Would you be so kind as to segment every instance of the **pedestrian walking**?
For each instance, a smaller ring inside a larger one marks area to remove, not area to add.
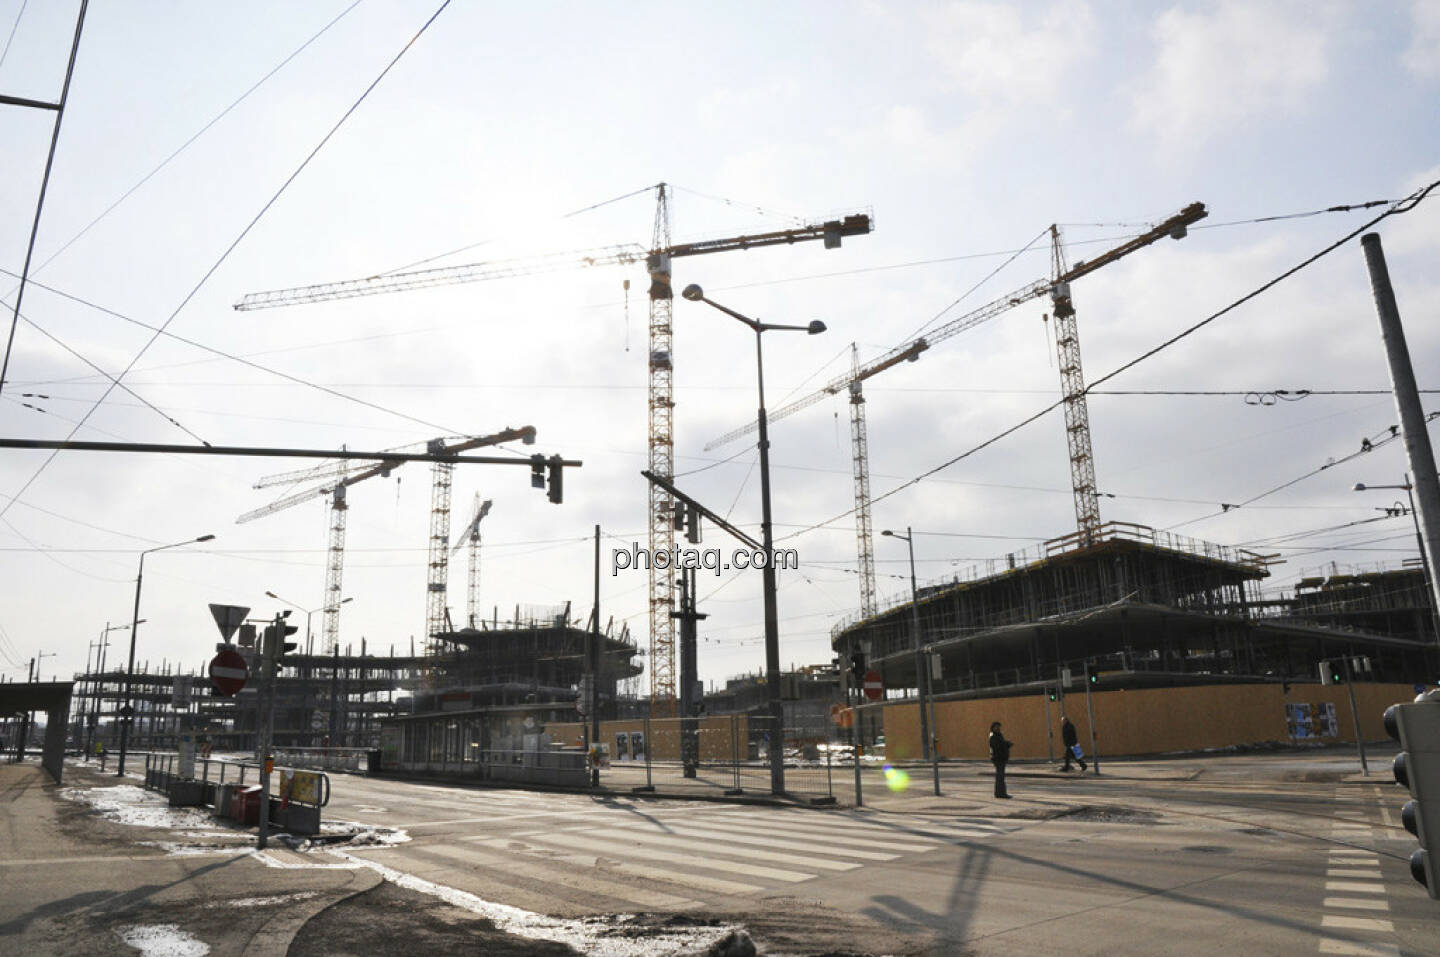
[[[107,753],[103,743],[98,740],[95,744],[95,751],[100,764],[100,769],[103,773],[106,767]]]
[[[1005,778],[1005,768],[1009,758],[1012,742],[1005,739],[1001,731],[1001,722],[991,722],[989,740],[990,758],[995,768],[995,783],[994,794],[996,798],[1007,799],[1011,797],[1008,793]]]
[[[1065,753],[1064,765],[1062,771],[1069,772],[1072,766],[1072,757],[1078,761],[1080,772],[1085,773],[1087,765],[1083,758],[1083,753],[1078,741],[1078,734],[1073,724],[1067,716],[1062,716],[1062,723],[1061,730]]]

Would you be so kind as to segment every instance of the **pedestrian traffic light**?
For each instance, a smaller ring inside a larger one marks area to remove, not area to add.
[[[1426,887],[1431,899],[1440,899],[1440,691],[1433,691],[1418,697],[1413,703],[1391,705],[1384,714],[1384,724],[1388,734],[1400,743],[1402,749],[1394,760],[1393,769],[1396,781],[1408,789],[1412,797],[1403,807],[1401,816],[1404,827],[1419,839],[1420,845],[1409,858],[1412,877]]]

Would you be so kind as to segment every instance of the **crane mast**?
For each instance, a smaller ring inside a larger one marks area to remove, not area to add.
[[[432,489],[426,601],[425,651],[432,656],[438,649],[437,635],[449,630],[446,619],[447,607],[451,498],[454,464],[448,462],[436,462],[432,467]],[[438,455],[453,455],[476,448],[496,445],[517,440],[529,445],[535,442],[536,430],[532,425],[516,429],[508,428],[492,435],[470,438],[447,445],[442,437],[427,442],[427,452]]]
[[[651,252],[646,260],[649,274],[648,436],[648,470],[667,479],[673,478],[673,292],[671,280],[671,223],[666,183],[658,184]],[[675,624],[671,614],[674,603],[674,585],[671,572],[652,560],[648,574],[650,654],[649,666],[651,713],[665,718],[674,714],[677,699],[675,667]],[[653,483],[648,483],[649,548],[651,556],[670,552],[674,544],[673,500]]]
[[[856,510],[857,566],[860,588],[862,617],[869,618],[876,613],[876,591],[868,464],[868,453],[862,381],[859,377],[858,347],[852,341],[852,380],[850,384],[850,415]]]
[[[492,501],[487,499],[482,502],[478,491],[474,499],[474,508],[471,519],[466,529],[457,539],[452,551],[458,551],[461,546],[468,544],[467,611],[467,627],[475,629],[479,620],[479,555],[481,540],[479,525],[491,509]]]
[[[1074,267],[1067,266],[1058,225],[1051,224],[1053,286],[1050,290],[1068,450],[1079,548],[1094,544],[1100,528],[1100,518],[1093,452],[1075,309],[1070,294],[1070,282],[1167,236],[1177,240],[1185,236],[1189,225],[1205,217],[1208,213],[1202,203],[1192,203],[1174,216],[1093,260],[1076,263]]]

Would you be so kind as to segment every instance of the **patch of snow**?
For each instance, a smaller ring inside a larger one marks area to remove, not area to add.
[[[189,830],[213,827],[214,821],[208,811],[195,808],[171,808],[165,798],[134,785],[118,785],[104,788],[66,788],[61,790],[60,795],[69,800],[87,803],[107,818],[125,825]]]
[[[396,845],[409,842],[411,838],[405,830],[353,822],[324,822],[321,826],[321,834],[351,834],[347,843],[353,846],[383,846]]]
[[[140,951],[144,957],[202,957],[210,953],[211,947],[183,931],[175,924],[160,925],[136,925],[116,931],[124,943]]]
[[[575,920],[551,917],[488,901],[467,892],[431,882],[333,848],[329,854],[372,869],[397,886],[434,896],[447,903],[484,917],[503,932],[530,939],[545,940],[565,944],[591,957],[678,957],[706,948],[725,937],[733,928],[655,928],[649,938],[612,936],[609,932],[611,925],[591,918]]]
[[[267,897],[247,898],[215,902],[207,906],[214,908],[223,907],[238,907],[242,908],[270,906],[307,900],[318,896],[318,892],[309,891]]]

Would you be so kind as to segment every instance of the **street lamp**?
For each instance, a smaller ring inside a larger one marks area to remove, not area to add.
[[[1414,524],[1424,580],[1426,597],[1431,606],[1431,618],[1436,640],[1440,642],[1440,609],[1435,608],[1435,597],[1434,582],[1421,530],[1419,516],[1414,504],[1413,487],[1407,472],[1402,478],[1402,485],[1367,485],[1363,483],[1356,483],[1353,487],[1353,491],[1360,492],[1372,490],[1406,490],[1409,506],[1408,510]]]
[[[125,681],[125,704],[121,712],[120,747],[117,776],[123,776],[127,751],[129,728],[133,718],[132,687],[137,634],[140,621],[139,614],[144,558],[150,553],[191,544],[212,541],[215,537],[212,533],[203,536],[142,551],[139,558],[134,607],[130,629],[129,653]]]
[[[130,630],[131,625],[112,625],[107,622],[100,639],[94,646],[96,650],[94,670],[90,684],[91,701],[86,718],[88,730],[85,734],[85,759],[88,763],[93,747],[93,741],[98,720],[98,708],[103,687],[104,662],[109,645],[108,634],[113,631]]]
[[[349,602],[353,600],[353,596],[344,598],[331,605],[324,605],[308,611],[296,604],[270,591],[265,591],[266,596],[288,605],[306,614],[306,655],[312,654],[311,634],[311,624],[313,614],[320,611],[327,611]]]
[[[899,538],[907,542],[912,589],[911,620],[914,646],[917,694],[920,717],[920,734],[922,742],[922,759],[932,762],[935,794],[940,795],[938,754],[932,729],[933,714],[927,717],[926,702],[928,697],[933,710],[933,694],[930,687],[930,676],[922,644],[918,608],[918,594],[913,547],[913,529],[908,525],[904,534],[887,529],[881,531],[882,536]]]
[[[772,725],[769,746],[772,794],[784,794],[783,737],[783,709],[780,696],[780,663],[778,641],[777,585],[774,567],[769,468],[767,418],[764,399],[762,333],[774,330],[801,331],[814,335],[824,332],[827,326],[817,319],[804,326],[766,323],[745,316],[707,298],[699,285],[690,284],[682,292],[682,297],[690,301],[703,302],[744,324],[755,332],[758,394],[759,407],[757,415],[762,517],[762,546],[765,553],[765,562],[762,572],[764,615],[767,696]]]

